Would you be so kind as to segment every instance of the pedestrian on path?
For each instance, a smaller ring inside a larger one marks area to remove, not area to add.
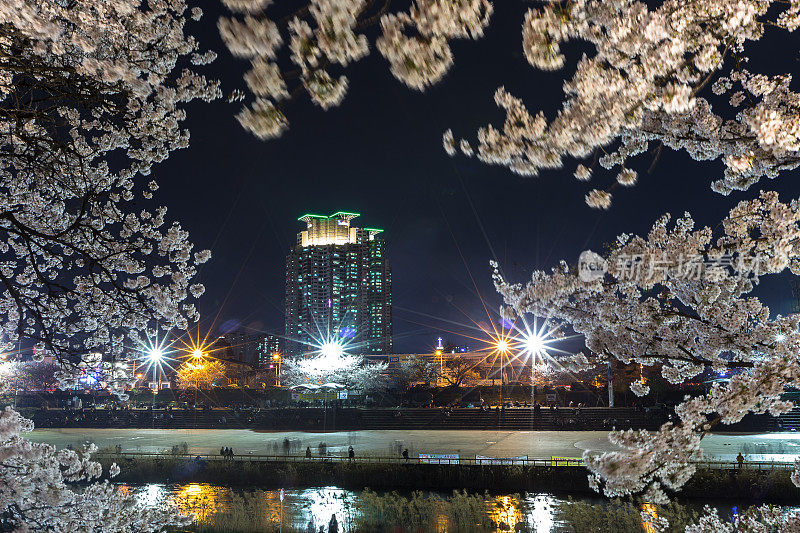
[[[349,462],[352,462],[354,459],[354,450],[352,446],[349,446],[348,451],[348,458]]]
[[[738,464],[738,468],[741,470],[743,466],[744,461],[744,457],[740,451],[736,459]]]
[[[408,449],[404,449],[402,453],[402,456],[407,464],[409,461],[409,454]]]
[[[305,455],[306,459],[310,459],[312,455],[311,452],[310,446],[308,446],[306,450]]]

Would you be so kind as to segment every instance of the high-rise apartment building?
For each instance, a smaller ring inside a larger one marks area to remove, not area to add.
[[[328,216],[308,214],[297,219],[306,224],[306,229],[298,233],[296,246],[287,255],[286,286],[286,353],[293,355],[311,352],[321,343],[333,340],[348,343],[348,352],[364,354],[389,354],[392,350],[391,273],[385,254],[385,243],[380,237],[382,229],[353,227],[352,222],[359,213],[338,212]]]

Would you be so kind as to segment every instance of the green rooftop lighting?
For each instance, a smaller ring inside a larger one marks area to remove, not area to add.
[[[335,218],[338,216],[349,216],[353,218],[361,216],[360,215],[360,213],[349,212],[343,211],[339,211],[328,216],[328,218]]]
[[[310,214],[305,214],[297,218],[298,221],[305,221],[306,218],[316,218],[325,219],[330,218],[324,215],[312,214],[308,213]]]
[[[321,215],[309,213],[303,215],[298,218],[298,221],[302,221],[307,222],[311,219],[324,219],[345,218],[351,220],[360,216],[360,213],[342,211],[338,211],[330,215]]]

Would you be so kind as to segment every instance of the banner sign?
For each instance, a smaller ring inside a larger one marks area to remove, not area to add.
[[[476,462],[480,465],[511,465],[516,464],[523,465],[527,460],[527,456],[512,457],[506,458],[496,458],[479,455],[476,455]]]
[[[311,392],[313,391],[304,392],[292,391],[291,396],[291,401],[305,401],[312,402],[324,400],[331,400],[342,399],[339,397],[340,391],[318,392]]]
[[[563,457],[551,456],[551,466],[586,466],[582,458],[574,457]]]
[[[418,455],[420,463],[431,464],[459,464],[459,454],[426,454],[420,453]]]

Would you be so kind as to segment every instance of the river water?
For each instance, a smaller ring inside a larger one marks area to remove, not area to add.
[[[234,530],[242,524],[251,523],[252,531],[277,530],[281,520],[281,506],[280,491],[255,489],[246,491],[210,484],[193,483],[175,485],[153,484],[135,486],[120,485],[119,490],[131,493],[142,503],[153,505],[166,500],[174,502],[182,512],[195,514],[194,529],[204,531],[219,531]],[[308,531],[310,523],[316,532],[322,524],[326,531],[334,514],[341,533],[351,532],[358,510],[359,493],[335,487],[317,487],[313,488],[285,490],[283,502],[283,531]],[[565,531],[564,523],[559,520],[557,506],[562,500],[552,494],[529,494],[522,495],[487,495],[483,497],[488,517],[497,525],[496,531],[527,531],[542,533]],[[448,531],[446,516],[436,520],[436,531],[444,533]],[[448,498],[447,494],[428,494],[429,498]]]
[[[191,530],[204,533],[257,532],[278,531],[281,525],[283,532],[319,532],[322,525],[325,532],[335,515],[339,533],[352,533],[359,522],[359,515],[370,497],[371,510],[402,506],[416,509],[411,517],[434,513],[430,525],[413,527],[407,523],[391,531],[429,531],[444,533],[456,530],[465,531],[464,527],[456,528],[451,523],[458,516],[468,514],[475,520],[475,504],[482,506],[477,510],[486,520],[481,531],[519,531],[541,533],[572,531],[565,521],[563,513],[565,498],[548,493],[506,494],[492,494],[462,499],[441,493],[420,493],[419,499],[410,504],[401,498],[410,498],[412,494],[372,493],[346,490],[333,486],[285,490],[281,501],[281,490],[252,488],[244,489],[201,483],[174,484],[119,485],[120,491],[132,494],[140,503],[154,505],[167,501],[174,503],[184,513],[192,513],[196,516]],[[729,502],[693,502],[687,507],[699,511],[705,503],[713,504],[724,518],[741,511]],[[631,528],[643,533],[655,533],[654,529],[641,522],[637,510]],[[639,509],[655,516],[656,508],[645,503]],[[602,498],[581,500],[590,503],[600,503]],[[784,512],[796,511],[798,507],[784,507]]]

